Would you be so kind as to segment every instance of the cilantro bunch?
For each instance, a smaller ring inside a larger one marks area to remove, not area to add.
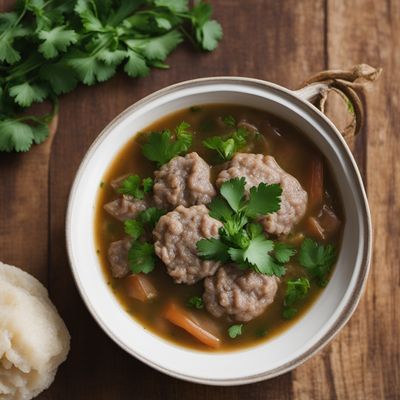
[[[33,143],[42,143],[48,135],[48,125],[51,115],[40,116],[20,116],[21,109],[50,98],[53,102],[59,95],[72,91],[80,82],[89,85],[109,80],[120,67],[131,77],[140,77],[149,74],[151,68],[168,68],[164,61],[170,52],[187,37],[199,48],[208,51],[214,50],[222,36],[221,26],[211,18],[211,5],[202,1],[190,8],[187,0],[20,0],[14,11],[0,14],[0,151],[28,151]]]
[[[257,222],[257,218],[278,211],[280,207],[281,187],[277,184],[268,185],[261,183],[256,187],[251,187],[248,198],[245,195],[246,178],[235,178],[221,184],[220,195],[213,199],[209,206],[210,216],[221,221],[224,225],[219,231],[220,238],[201,239],[197,244],[198,255],[205,259],[218,260],[224,262],[233,262],[241,268],[246,269],[251,269],[259,273],[269,275],[282,276],[285,272],[285,265],[295,253],[294,248],[288,244],[276,242],[266,238],[261,225]]]

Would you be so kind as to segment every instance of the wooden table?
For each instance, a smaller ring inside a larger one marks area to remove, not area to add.
[[[51,146],[50,141],[26,154],[0,154],[0,260],[20,266],[35,275],[48,287],[52,298],[66,322],[72,336],[72,350],[67,361],[60,369],[54,384],[41,395],[40,399],[218,399],[391,399],[400,398],[400,156],[400,0],[364,0],[345,1],[337,0],[247,0],[214,0],[215,14],[224,27],[224,39],[216,52],[201,55],[185,44],[169,58],[170,71],[153,71],[149,77],[139,80],[129,79],[121,74],[108,82],[94,87],[82,87],[62,98],[59,129]],[[182,382],[157,372],[131,357],[114,344],[97,325],[85,307],[74,284],[67,258],[64,235],[64,220],[68,195],[74,175],[87,148],[105,125],[126,107],[149,93],[178,81],[205,76],[225,75],[257,77],[295,89],[307,76],[327,68],[347,67],[361,62],[385,68],[382,77],[366,95],[367,124],[354,146],[354,152],[368,191],[374,226],[374,249],[372,269],[366,291],[356,312],[342,332],[322,351],[296,370],[269,381],[241,387],[225,388],[211,387]],[[0,0],[0,10],[12,6],[12,0]]]

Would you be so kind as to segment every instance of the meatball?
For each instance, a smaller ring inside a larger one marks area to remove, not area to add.
[[[140,212],[145,210],[149,206],[146,200],[142,200],[136,199],[131,196],[127,195],[123,195],[122,197],[108,203],[104,205],[104,209],[110,214],[119,220],[124,221],[128,219],[135,219]]]
[[[282,188],[281,204],[279,211],[260,218],[260,221],[267,233],[279,235],[284,235],[288,234],[296,223],[298,223],[305,213],[307,204],[307,193],[301,186],[297,179],[283,170],[272,156],[266,156],[261,154],[237,153],[228,164],[226,169],[221,171],[216,179],[217,186],[221,186],[223,182],[238,177],[246,177],[246,188],[247,194],[251,187],[256,186],[263,182],[269,184],[280,184]]]
[[[161,217],[153,232],[155,239],[155,251],[158,257],[163,261],[166,266],[168,274],[178,283],[193,284],[205,277],[213,275],[217,269],[220,263],[212,260],[203,260],[198,257],[196,244],[200,240],[204,238],[218,237],[218,231],[222,224],[208,215],[208,209],[203,205],[188,207],[179,206],[173,211]]]
[[[154,197],[154,201],[157,206],[166,209],[173,209],[179,205],[187,207],[200,204],[208,204],[216,194],[215,190],[210,181],[210,167],[197,153],[193,152],[188,154],[184,157],[179,156],[172,159],[159,170],[155,172],[155,181],[153,189]]]
[[[268,305],[272,303],[276,294],[278,287],[278,278],[257,273],[251,270],[244,271],[233,265],[226,265],[221,267],[213,277],[209,277],[205,279],[204,284],[205,290],[203,295],[203,299],[207,310],[215,317],[228,316],[231,320],[239,322],[246,322],[255,318],[264,312]]]
[[[121,278],[129,274],[130,270],[128,264],[128,253],[131,246],[132,241],[128,237],[124,239],[117,241],[111,243],[108,252],[108,257],[111,267],[111,272],[113,277],[117,278]]]

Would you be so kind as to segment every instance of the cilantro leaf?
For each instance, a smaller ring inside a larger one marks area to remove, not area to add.
[[[45,66],[41,68],[39,72],[40,78],[44,80],[49,82],[53,91],[56,95],[67,93],[74,89],[77,86],[78,80],[74,73],[72,73],[71,68],[64,63],[58,62],[59,63],[50,64]]]
[[[246,144],[246,131],[242,129],[239,129],[231,135],[226,137],[218,136],[214,136],[206,139],[202,142],[205,147],[212,150],[216,150],[219,156],[223,160],[230,160],[236,152]]]
[[[255,217],[259,215],[264,215],[278,211],[280,207],[282,188],[277,184],[266,185],[265,183],[261,183],[256,187],[252,187],[250,190],[249,200],[245,211],[247,216]]]
[[[212,200],[208,206],[210,211],[209,214],[212,217],[223,222],[230,221],[233,216],[233,211],[229,205],[226,200],[219,196],[212,198]]]
[[[78,40],[78,35],[75,31],[70,29],[66,29],[66,25],[62,26],[57,26],[52,29],[48,31],[43,30],[38,33],[38,38],[44,41],[41,44],[38,49],[44,56],[44,57],[48,59],[56,57],[60,52],[65,52],[70,45],[76,43]]]
[[[8,118],[6,119],[0,120],[0,151],[10,152],[15,149],[15,151],[20,152],[28,151],[33,141],[34,137],[32,129],[29,125],[18,120]]]
[[[165,7],[176,13],[182,13],[188,11],[188,1],[186,0],[154,0],[155,5],[159,7]]]
[[[124,71],[131,77],[143,77],[149,74],[150,70],[146,63],[145,59],[137,52],[132,50],[127,51],[128,60],[124,67]]]
[[[283,309],[282,316],[283,318],[287,320],[289,320],[291,319],[297,314],[298,310],[297,308],[291,307],[286,307]]]
[[[134,242],[129,250],[128,255],[129,266],[132,272],[135,274],[142,272],[146,274],[150,273],[154,269],[155,265],[155,253],[153,244],[148,243],[144,243]]]
[[[229,337],[233,339],[241,335],[242,333],[243,324],[236,324],[238,325],[233,325],[228,328],[228,333]]]
[[[288,280],[287,285],[284,301],[284,306],[291,306],[299,300],[304,299],[307,295],[309,291],[310,287],[310,283],[308,279],[304,277],[302,277],[295,280],[293,279]]]
[[[222,37],[222,29],[219,23],[213,20],[209,20],[212,12],[212,8],[210,4],[200,1],[193,9],[191,15],[192,22],[195,28],[195,33],[197,41],[198,41],[203,49],[209,51],[214,50],[217,46],[219,41]]]
[[[225,182],[221,185],[220,192],[222,196],[226,199],[232,209],[236,212],[240,210],[244,196],[246,182],[244,177],[241,178],[234,178],[230,180]]]
[[[283,264],[289,262],[291,257],[296,253],[295,247],[291,245],[286,243],[281,242],[277,242],[274,246],[274,254],[275,258],[278,262]]]
[[[297,308],[293,307],[294,304],[303,299],[307,296],[310,289],[310,283],[307,278],[301,277],[302,278],[288,280],[284,300],[284,306],[283,310],[282,315],[284,319],[291,319],[297,314],[298,310]]]
[[[169,161],[176,156],[185,152],[189,149],[192,143],[192,135],[187,129],[191,126],[183,121],[176,129],[174,138],[169,130],[165,130],[161,132],[151,132],[148,136],[147,141],[142,146],[142,152],[145,157],[150,160],[156,162],[159,167]]]
[[[153,38],[150,40],[148,40],[143,50],[144,55],[150,60],[164,61],[171,51],[177,47],[183,40],[182,34],[178,30],[173,30],[161,36]]]
[[[136,220],[129,219],[124,221],[124,229],[125,233],[132,237],[135,241],[140,238],[144,231],[143,225],[140,221]]]
[[[150,207],[140,213],[138,217],[140,221],[144,224],[147,224],[152,231],[160,218],[165,214],[165,210],[159,209],[155,207]]]
[[[225,124],[226,125],[231,127],[235,127],[236,126],[236,122],[235,118],[231,115],[226,115],[228,116],[224,116],[222,119]]]
[[[190,298],[189,298],[187,302],[187,306],[191,308],[199,309],[203,309],[204,308],[204,304],[203,299],[199,296],[194,296]]]
[[[35,84],[31,84],[26,82],[10,87],[9,92],[10,96],[14,97],[16,103],[23,107],[28,107],[34,102],[42,102],[46,98],[47,94],[47,90],[43,87]]]
[[[317,278],[318,283],[322,286],[326,285],[325,277],[329,272],[336,259],[335,249],[333,245],[321,245],[311,239],[307,238],[303,242],[300,248],[298,258],[300,265],[307,269],[311,275]]]
[[[196,243],[197,249],[197,254],[201,257],[205,259],[218,260],[224,262],[229,261],[228,246],[219,239],[215,238],[209,238],[207,239],[202,239]]]
[[[146,193],[150,192],[152,190],[153,182],[152,178],[146,178],[141,181],[139,175],[131,175],[123,180],[120,186],[117,191],[122,194],[131,196],[137,199],[144,199]]]
[[[231,256],[232,260],[240,264],[249,263],[251,268],[260,273],[271,276],[273,275],[280,276],[284,274],[285,270],[283,267],[275,263],[273,258],[268,254],[274,249],[273,241],[266,239],[262,234],[251,239],[247,248],[243,249],[230,248],[228,252]]]

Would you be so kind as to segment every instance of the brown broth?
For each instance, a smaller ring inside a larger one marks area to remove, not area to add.
[[[122,149],[108,169],[100,185],[96,209],[95,228],[97,251],[107,282],[125,310],[145,328],[177,344],[204,351],[211,351],[208,347],[198,342],[184,331],[165,320],[161,316],[164,305],[171,299],[184,306],[191,296],[201,296],[203,283],[200,282],[192,286],[175,284],[165,271],[161,261],[149,276],[160,294],[154,302],[144,303],[128,297],[123,288],[123,279],[116,279],[111,276],[107,255],[107,250],[111,242],[124,238],[123,224],[104,211],[103,205],[119,197],[109,184],[114,179],[128,173],[138,174],[142,177],[152,176],[156,166],[142,156],[140,146],[141,136],[137,135]],[[229,129],[219,122],[221,116],[231,115],[238,121],[243,119],[256,126],[262,135],[247,152],[262,153],[274,156],[281,167],[294,176],[304,185],[310,160],[319,153],[315,146],[309,141],[297,129],[285,122],[263,111],[242,106],[226,105],[206,105],[176,112],[157,121],[144,131],[159,131],[165,129],[173,129],[183,120],[190,123],[195,133],[194,142],[190,151],[196,151],[212,166],[218,162],[215,152],[205,149],[201,142],[205,137],[228,133]],[[313,304],[323,289],[312,283],[308,297],[295,305],[300,310],[292,320],[284,320],[282,316],[283,299],[286,286],[285,282],[289,279],[305,276],[304,268],[292,261],[287,267],[287,274],[282,278],[275,300],[262,315],[250,322],[244,324],[242,335],[234,339],[229,338],[227,330],[232,324],[222,318],[217,319],[208,314],[206,310],[190,310],[194,314],[200,316],[206,315],[218,324],[222,344],[219,350],[230,351],[257,344],[279,334],[297,322]],[[329,203],[343,224],[343,214],[336,188],[326,164],[324,170],[325,201]],[[342,230],[329,240],[339,250]],[[294,229],[293,233],[304,231],[304,219],[310,215],[309,209],[305,217]],[[214,176],[222,166],[217,165],[211,168]]]

